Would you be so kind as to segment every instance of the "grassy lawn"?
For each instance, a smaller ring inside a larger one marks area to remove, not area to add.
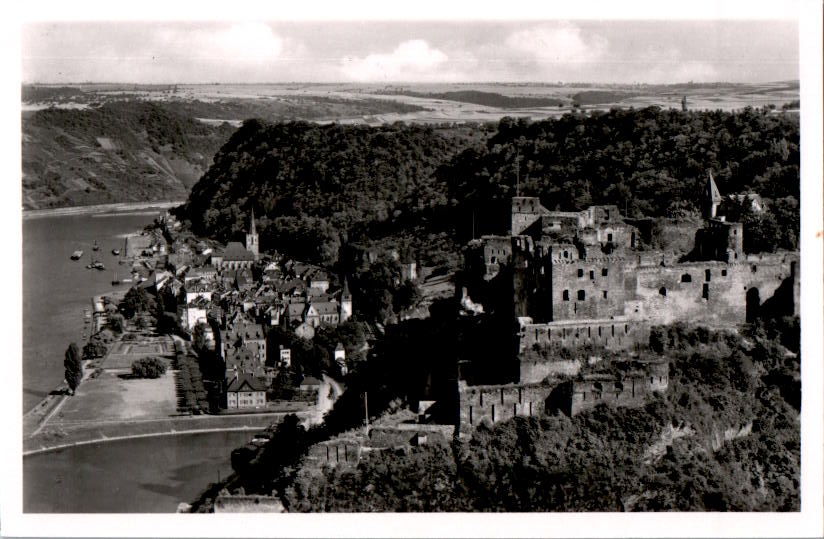
[[[176,400],[174,382],[174,373],[170,371],[158,379],[133,379],[121,378],[117,372],[105,369],[98,377],[84,381],[77,389],[76,395],[67,399],[60,412],[52,421],[56,423],[71,423],[77,421],[145,419],[166,417],[176,413]]]

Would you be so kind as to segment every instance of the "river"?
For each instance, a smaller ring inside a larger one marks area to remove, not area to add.
[[[190,502],[212,482],[230,473],[230,451],[249,441],[250,432],[219,432],[153,437],[78,446],[29,456],[23,459],[24,512],[175,512],[178,502]],[[72,340],[83,346],[84,310],[90,309],[92,296],[114,290],[111,283],[115,270],[122,279],[125,269],[111,252],[113,248],[123,248],[123,235],[140,230],[157,216],[158,211],[133,211],[91,215],[40,216],[23,220],[23,397],[24,412],[30,409],[63,380],[63,358],[66,347]],[[108,267],[106,271],[86,270],[95,239],[101,246],[95,255]],[[76,249],[85,251],[80,261],[69,260]]]
[[[124,214],[68,215],[23,219],[23,411],[28,411],[63,380],[63,354],[71,341],[83,347],[84,310],[90,310],[92,296],[112,291],[111,281],[117,271],[119,278],[127,277],[128,266],[120,266],[111,249],[123,247],[123,235],[140,230],[158,215],[157,211],[129,212]],[[100,244],[100,250],[93,254],[104,263],[108,270],[102,271],[86,269],[95,239]],[[81,260],[73,261],[69,258],[76,249],[82,249],[84,254]]]
[[[248,442],[251,436],[250,432],[235,431],[186,434],[133,439],[77,446],[24,457],[23,468],[23,511],[28,513],[174,513],[180,502],[190,503],[213,482],[231,473],[230,455],[232,450]]]

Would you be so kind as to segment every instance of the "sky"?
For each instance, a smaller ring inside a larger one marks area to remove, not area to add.
[[[268,22],[252,21],[196,22],[96,21],[29,22],[22,28],[22,79],[24,83],[119,82],[135,83],[328,82],[567,82],[618,83],[761,82],[798,79],[798,23],[794,20],[531,20],[402,20],[384,21],[360,20]]]

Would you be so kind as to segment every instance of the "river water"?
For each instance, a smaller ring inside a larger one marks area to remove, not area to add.
[[[71,341],[83,347],[84,310],[90,310],[92,296],[128,286],[114,287],[110,284],[117,271],[119,278],[127,277],[128,266],[120,266],[111,249],[123,247],[123,235],[140,230],[158,215],[157,211],[131,212],[125,214],[79,215],[30,218],[23,221],[23,411],[28,411],[63,380],[63,354]],[[92,245],[96,239],[101,249],[93,255],[104,263],[107,269],[103,271],[85,269],[92,254]],[[71,261],[70,254],[81,248],[85,252],[81,260]]]
[[[190,503],[213,482],[231,473],[230,455],[232,450],[248,442],[251,436],[249,432],[235,431],[186,434],[133,439],[78,446],[24,457],[23,470],[23,511],[28,513],[174,513],[180,502]]]
[[[230,451],[249,441],[249,432],[218,432],[154,437],[86,445],[33,455],[23,459],[24,512],[175,512],[178,502],[190,502],[213,482],[231,472]],[[83,346],[84,310],[90,309],[92,296],[112,291],[111,281],[116,271],[123,279],[126,269],[111,252],[113,248],[122,248],[124,235],[141,229],[155,218],[158,211],[131,211],[113,214],[56,216],[23,219],[23,411],[30,409],[63,380],[63,355],[72,340]],[[95,239],[101,248],[95,255],[108,267],[106,271],[86,270]],[[72,252],[78,249],[85,251],[80,261],[69,260]]]

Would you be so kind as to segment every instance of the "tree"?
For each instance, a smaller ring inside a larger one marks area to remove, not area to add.
[[[65,379],[73,395],[80,383],[83,375],[82,365],[80,352],[76,343],[72,342],[66,350],[64,359]]]
[[[125,295],[120,307],[124,315],[128,318],[132,318],[137,314],[149,311],[153,302],[144,289],[138,285],[130,289]]]
[[[107,348],[100,338],[93,337],[83,348],[83,359],[93,359],[97,358],[102,357],[106,354]]]
[[[107,326],[113,331],[117,333],[122,333],[124,330],[124,319],[122,315],[118,314],[114,314],[108,317]]]
[[[153,379],[162,376],[166,371],[166,363],[155,357],[151,357],[149,358],[142,358],[133,362],[131,366],[133,376],[137,378],[149,378]]]

